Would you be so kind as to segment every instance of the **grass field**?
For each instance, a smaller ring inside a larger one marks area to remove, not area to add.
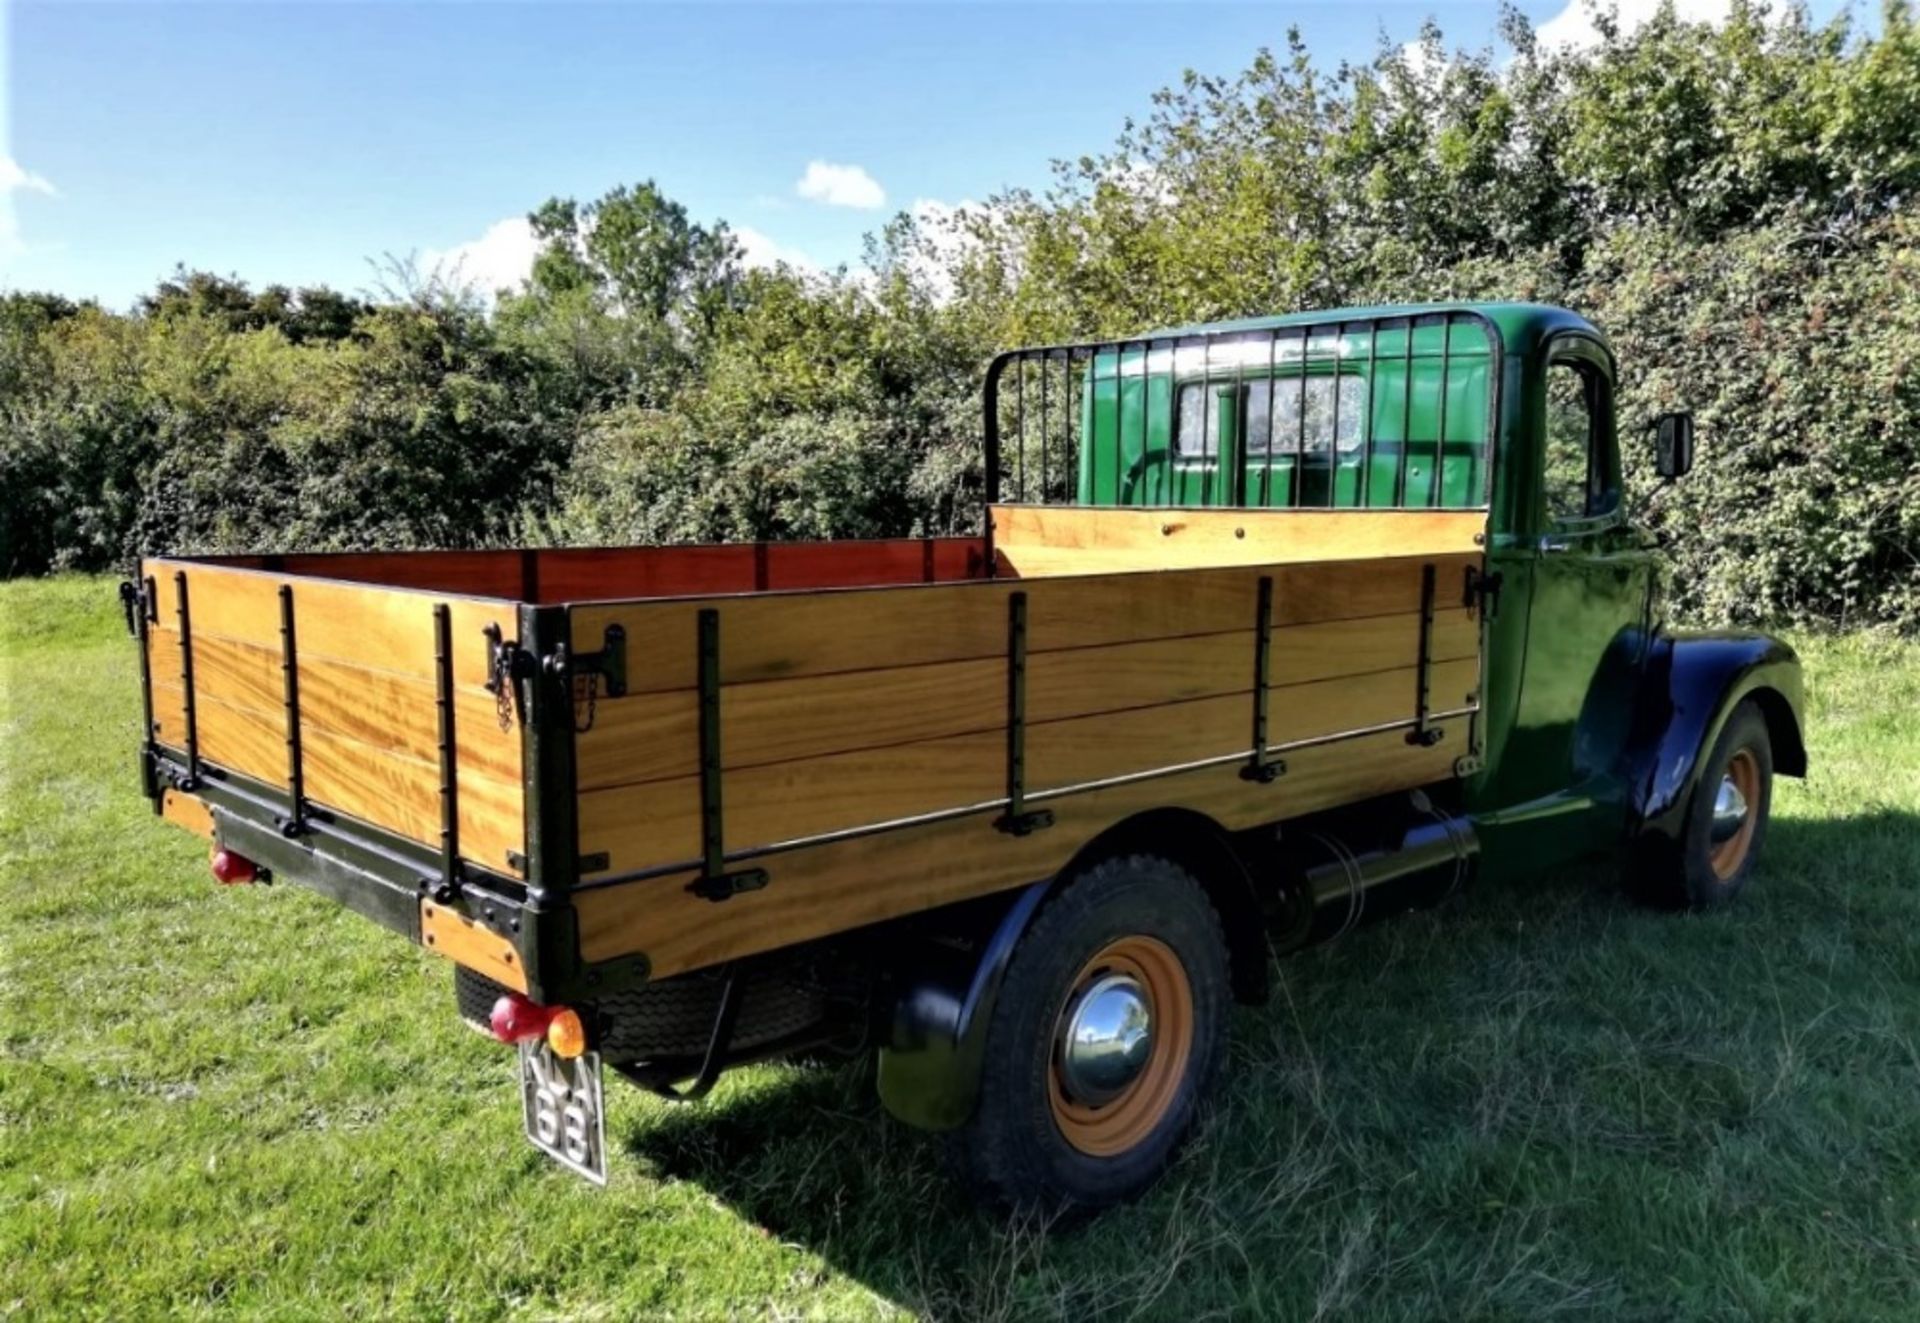
[[[1765,862],[1739,906],[1704,918],[1643,914],[1619,898],[1604,868],[1495,891],[1376,927],[1286,963],[1269,1008],[1237,1014],[1226,1092],[1187,1155],[1150,1197],[1071,1234],[976,1215],[944,1178],[937,1144],[884,1118],[863,1072],[762,1068],[730,1078],[707,1105],[673,1110],[630,1089],[610,1090],[613,1185],[599,1192],[550,1168],[522,1143],[508,1057],[455,1021],[447,966],[298,887],[216,889],[199,844],[154,820],[136,789],[136,663],[106,580],[0,584],[0,1316],[140,1318],[225,1312],[268,1316],[1171,1318],[1915,1318],[1920,1301],[1920,648],[1864,638],[1801,641],[1812,690],[1811,781],[1782,784]]]

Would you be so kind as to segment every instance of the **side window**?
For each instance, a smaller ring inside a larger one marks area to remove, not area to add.
[[[1274,455],[1290,454],[1303,445],[1307,454],[1322,454],[1336,441],[1343,455],[1357,449],[1362,441],[1367,392],[1363,377],[1345,373],[1336,378],[1321,374],[1307,379],[1305,419],[1301,407],[1301,381],[1296,377],[1247,381],[1240,385],[1243,453],[1250,457],[1266,456],[1270,436]],[[1220,392],[1233,389],[1225,383],[1184,383],[1179,391],[1175,451],[1184,458],[1215,458],[1219,453]]]
[[[1548,517],[1552,521],[1580,520],[1612,513],[1620,496],[1609,479],[1604,448],[1607,404],[1604,379],[1587,364],[1560,360],[1548,366],[1544,484]]]

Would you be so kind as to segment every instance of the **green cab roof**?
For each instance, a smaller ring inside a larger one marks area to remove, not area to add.
[[[1527,352],[1549,335],[1565,331],[1578,331],[1607,344],[1604,335],[1586,319],[1567,309],[1552,305],[1512,302],[1438,302],[1432,303],[1370,306],[1310,311],[1165,328],[1127,339],[1142,340],[1220,333],[1273,330],[1301,326],[1325,326],[1333,323],[1373,321],[1446,313],[1469,313],[1485,319],[1497,330],[1504,352]]]

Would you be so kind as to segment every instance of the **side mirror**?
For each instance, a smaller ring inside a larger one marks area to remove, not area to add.
[[[1660,476],[1669,480],[1681,477],[1688,473],[1693,465],[1695,438],[1693,416],[1688,412],[1669,412],[1659,416],[1655,422],[1656,438],[1656,469]]]

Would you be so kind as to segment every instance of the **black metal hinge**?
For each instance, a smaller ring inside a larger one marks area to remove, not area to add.
[[[1463,605],[1471,611],[1490,619],[1497,615],[1499,599],[1504,576],[1498,572],[1488,573],[1478,566],[1470,564],[1466,567]]]

